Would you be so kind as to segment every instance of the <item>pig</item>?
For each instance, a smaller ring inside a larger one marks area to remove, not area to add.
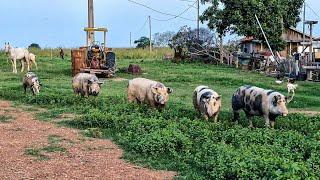
[[[23,82],[22,82],[24,90],[24,93],[26,93],[27,86],[28,87],[30,87],[31,91],[34,94],[32,95],[36,95],[40,93],[40,90],[42,85],[39,80],[36,74],[32,72],[28,72],[28,74],[27,72],[23,78]]]
[[[212,118],[216,124],[216,121],[217,123],[219,113],[221,108],[221,96],[216,92],[211,89],[207,86],[199,86],[194,90],[193,95],[193,103],[195,110],[199,113],[207,120],[210,118]]]
[[[249,120],[249,127],[253,127],[252,120],[252,116],[263,116],[265,120],[265,127],[269,128],[271,122],[271,127],[274,128],[276,118],[279,116],[288,116],[288,110],[286,106],[287,101],[287,97],[278,92],[271,90],[266,90],[258,87],[245,85],[247,86],[242,86],[233,94],[232,99],[232,106],[234,117],[234,121],[238,122],[239,118],[239,111],[242,110],[245,112],[246,116]]]
[[[101,86],[103,83],[99,81],[99,80],[95,75],[86,73],[78,73],[73,79],[72,83],[73,89],[75,94],[80,95],[83,97],[85,96],[88,97],[89,95],[98,96],[99,93],[101,89]]]
[[[129,81],[127,90],[128,100],[131,104],[132,102],[141,103],[145,103],[149,105],[153,108],[157,108],[160,109],[164,108],[166,103],[169,99],[169,93],[170,95],[173,91],[172,89],[159,82],[143,78],[136,78]]]

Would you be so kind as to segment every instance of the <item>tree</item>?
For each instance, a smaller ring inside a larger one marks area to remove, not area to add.
[[[200,28],[199,31],[200,36],[198,41],[197,34],[197,29],[191,29],[190,27],[184,26],[180,28],[180,30],[173,37],[170,41],[169,45],[175,52],[175,59],[184,59],[188,58],[195,59],[205,59],[203,58],[210,56],[211,60],[215,60],[215,56],[211,56],[214,51],[214,47],[216,46],[215,42],[216,42],[215,34],[211,31],[208,29],[204,28]]]
[[[210,5],[204,12],[201,17],[201,22],[207,21],[209,29],[216,29],[219,34],[223,36],[228,32],[240,35],[241,36],[253,36],[260,40],[265,41],[254,16],[256,14],[264,30],[273,50],[282,50],[285,46],[285,42],[281,38],[284,29],[293,26],[295,27],[300,20],[299,16],[304,0],[233,0],[202,0],[202,3]]]
[[[140,48],[144,49],[150,45],[150,39],[146,37],[142,36],[144,37],[139,38],[139,39],[134,41],[135,44],[137,44],[136,48]]]
[[[154,44],[159,47],[164,47],[168,46],[170,39],[172,39],[172,38],[175,34],[175,32],[171,31],[165,31],[167,32],[159,33],[155,33],[154,36]]]
[[[40,45],[36,43],[31,43],[33,44],[30,44],[28,48],[30,48],[41,49]]]

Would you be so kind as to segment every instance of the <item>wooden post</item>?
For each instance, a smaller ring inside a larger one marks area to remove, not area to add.
[[[303,49],[301,53],[303,53],[303,52],[305,48],[305,43],[304,45],[305,41],[305,19],[306,15],[305,17],[306,13],[305,14],[306,10],[306,2],[304,2],[303,18]]]
[[[197,0],[197,39],[199,43],[200,35],[200,0]]]
[[[106,45],[106,31],[104,31],[104,44],[103,51],[105,51]]]
[[[130,48],[132,48],[132,33],[130,31]]]
[[[149,46],[150,50],[149,48],[150,52],[152,52],[152,40],[151,39],[152,35],[152,31],[151,27],[152,29],[151,24],[151,16],[147,17],[149,18]]]
[[[93,0],[88,0],[88,28],[94,28],[94,5]],[[91,45],[92,45],[95,40],[94,35],[94,31],[89,31],[88,34],[88,44]]]

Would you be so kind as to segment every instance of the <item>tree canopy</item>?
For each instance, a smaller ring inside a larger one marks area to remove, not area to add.
[[[159,32],[154,34],[154,41],[155,45],[159,47],[163,47],[168,46],[170,39],[172,39],[172,38],[175,34],[175,32],[171,31],[165,31],[167,32],[159,33]]]
[[[228,33],[237,34],[240,36],[253,36],[258,39],[264,41],[262,33],[255,19],[255,14],[256,14],[264,30],[273,50],[281,50],[285,47],[285,43],[281,38],[282,33],[284,32],[284,28],[295,27],[300,20],[299,16],[304,0],[233,0],[202,0],[202,3],[208,4],[209,6],[204,12],[201,17],[202,22],[207,21],[209,29],[215,29],[222,36]]]
[[[208,51],[208,50],[212,49],[215,45],[216,41],[214,33],[207,28],[200,28],[199,31],[199,39],[197,38],[198,30],[196,29],[191,29],[190,27],[184,26],[180,28],[180,29],[172,38],[169,43],[170,48],[174,49],[176,58],[187,59],[185,58],[194,57],[191,59],[201,59],[202,55],[207,55]]]
[[[33,44],[30,44],[28,48],[30,48],[41,49],[40,45],[36,43],[31,43]]]
[[[134,41],[135,44],[137,44],[136,48],[143,48],[144,49],[150,45],[150,39],[146,37],[142,36],[144,37],[141,37],[137,40]]]

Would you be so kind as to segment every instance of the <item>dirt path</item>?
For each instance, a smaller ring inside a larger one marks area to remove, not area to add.
[[[295,109],[289,109],[289,112],[292,113],[298,113],[303,114],[308,116],[312,116],[310,117],[320,115],[320,112],[316,111],[307,110]]]
[[[11,107],[10,103],[5,101],[0,101],[0,171],[1,179],[172,179],[176,173],[163,171],[155,171],[133,165],[128,163],[121,159],[122,151],[114,144],[110,140],[106,140],[86,138],[79,134],[78,130],[61,127],[57,127],[55,124],[37,121],[33,118],[31,114],[15,108]]]

